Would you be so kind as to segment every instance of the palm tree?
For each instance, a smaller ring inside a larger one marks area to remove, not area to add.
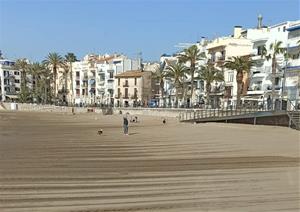
[[[181,63],[175,63],[177,64],[167,66],[167,72],[166,76],[171,78],[172,79],[175,86],[176,92],[176,100],[175,104],[177,108],[178,106],[178,96],[179,92],[178,92],[182,84],[183,77],[184,78],[186,78],[187,68]]]
[[[68,81],[70,68],[69,68],[68,64],[65,64],[61,66],[64,69],[61,72],[62,74],[60,78],[59,79],[59,83],[62,84],[62,89],[57,93],[60,93],[60,97],[64,97],[60,100],[64,101],[62,102],[66,101],[65,97],[67,96],[68,92]]]
[[[23,58],[21,59],[17,59],[15,64],[15,68],[19,70],[21,73],[21,90],[19,96],[19,100],[22,102],[27,102],[29,100],[30,96],[30,92],[28,91],[27,82],[27,73],[29,70],[29,65],[27,61],[27,59]]]
[[[233,60],[229,61],[225,61],[224,66],[226,68],[237,71],[236,77],[237,87],[237,102],[236,107],[238,108],[240,107],[240,103],[242,90],[243,83],[244,73],[245,72],[249,73],[251,68],[254,64],[249,57],[248,57],[236,56],[238,57],[233,57]]]
[[[40,93],[39,82],[42,73],[45,68],[43,64],[37,62],[32,64],[29,67],[29,72],[32,77],[32,93],[33,97],[37,99],[38,102],[40,98]]]
[[[44,104],[46,104],[52,101],[52,95],[53,93],[51,89],[51,83],[53,78],[53,74],[51,70],[47,67],[45,67],[42,71],[40,75],[39,86],[41,94],[41,99],[42,99]]]
[[[57,92],[57,87],[56,83],[57,77],[57,72],[60,66],[61,67],[62,67],[64,63],[63,58],[57,53],[49,53],[45,60],[43,62],[45,65],[52,68],[53,77],[54,91],[54,96],[56,96]]]
[[[270,44],[269,49],[267,49],[265,45],[263,48],[262,53],[262,57],[264,57],[268,60],[272,59],[272,101],[274,107],[275,95],[275,83],[277,64],[278,66],[276,56],[282,54],[284,54],[286,50],[285,48],[281,47],[282,43],[281,41],[275,41],[275,42]]]
[[[189,68],[189,73],[191,77],[191,99],[190,103],[192,104],[193,95],[194,91],[194,80],[196,68],[196,62],[201,59],[204,58],[204,54],[200,52],[196,45],[193,45],[188,48],[183,50],[183,52],[179,57],[179,61],[182,62],[189,62],[190,67]]]
[[[27,59],[23,58],[21,59],[17,59],[15,64],[15,68],[18,69],[21,73],[21,88],[26,89],[27,85],[27,74],[29,66],[28,61],[27,63]]]
[[[72,63],[77,61],[76,55],[73,53],[67,53],[65,56],[65,60],[69,67],[70,78],[71,82],[71,98],[73,102],[74,91],[73,90],[73,76],[72,67]]]
[[[206,93],[207,104],[209,105],[210,100],[211,84],[215,81],[217,82],[224,81],[224,76],[222,72],[217,69],[212,65],[205,65],[204,67],[203,65],[199,71],[199,73],[197,79],[199,79],[205,81],[206,83],[205,89]]]
[[[163,65],[160,65],[160,66],[156,68],[154,74],[153,73],[153,78],[159,82],[160,92],[161,96],[161,100],[163,101],[164,95],[164,82],[167,75],[167,72],[165,70]]]

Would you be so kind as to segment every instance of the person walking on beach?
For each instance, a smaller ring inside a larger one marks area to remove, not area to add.
[[[124,134],[127,135],[128,135],[128,120],[126,116],[123,118],[123,124]]]

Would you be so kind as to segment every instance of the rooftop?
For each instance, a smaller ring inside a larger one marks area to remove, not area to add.
[[[144,73],[146,73],[145,71],[137,70],[132,70],[130,71],[126,71],[122,73],[116,75],[115,78],[122,78],[127,77],[125,78],[134,77],[140,77],[144,75]]]

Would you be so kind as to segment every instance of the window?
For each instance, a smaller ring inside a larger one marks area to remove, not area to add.
[[[16,87],[15,86],[15,91],[20,91],[20,88]]]
[[[119,87],[118,89],[118,97],[119,99],[121,95],[121,91]]]
[[[233,82],[234,74],[232,73],[228,73],[228,82]]]
[[[14,74],[15,75],[20,75],[20,72],[19,71],[15,71]]]
[[[211,56],[211,62],[215,62],[215,53],[212,53]]]
[[[134,98],[137,98],[137,92],[138,92],[136,87],[135,89],[134,87]]]
[[[79,96],[80,94],[80,89],[76,89],[76,95]]]
[[[85,95],[85,89],[82,89],[82,95]]]
[[[113,78],[114,77],[114,73],[112,72],[110,72],[109,75],[110,78]]]
[[[128,88],[125,88],[125,98],[128,98]]]
[[[120,86],[120,78],[118,78],[118,86]]]
[[[283,32],[287,31],[286,30],[286,26],[283,27]]]
[[[80,77],[80,72],[76,72],[76,77]]]
[[[16,79],[15,78],[15,83],[20,83],[20,80]]]
[[[298,54],[294,54],[292,55],[292,59],[298,59],[299,57],[299,52]]]
[[[225,60],[225,56],[226,52],[224,49],[222,52],[221,50],[221,57],[218,59],[222,60]]]
[[[137,83],[137,78],[134,78],[134,84],[136,87]]]
[[[280,84],[279,83],[280,80],[277,76],[275,79],[275,84],[276,86]]]
[[[291,30],[288,34],[288,39],[290,39],[295,38],[300,36],[300,29],[292,31]]]
[[[264,45],[260,46],[258,46],[257,49],[257,53],[258,55],[262,55],[263,53]]]
[[[80,85],[80,81],[77,80],[76,82],[76,86],[79,86]]]
[[[280,32],[280,27],[278,27],[278,32]]]
[[[128,86],[128,80],[126,78],[125,85],[126,86]]]

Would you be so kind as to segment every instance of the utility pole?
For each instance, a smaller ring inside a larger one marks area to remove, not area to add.
[[[281,100],[282,98],[281,103],[281,108],[282,110],[284,96],[286,91],[285,91],[286,75],[288,60],[288,54],[289,44],[287,44],[287,46],[285,58],[285,66],[283,76],[282,84],[282,88],[281,91],[282,89]]]

